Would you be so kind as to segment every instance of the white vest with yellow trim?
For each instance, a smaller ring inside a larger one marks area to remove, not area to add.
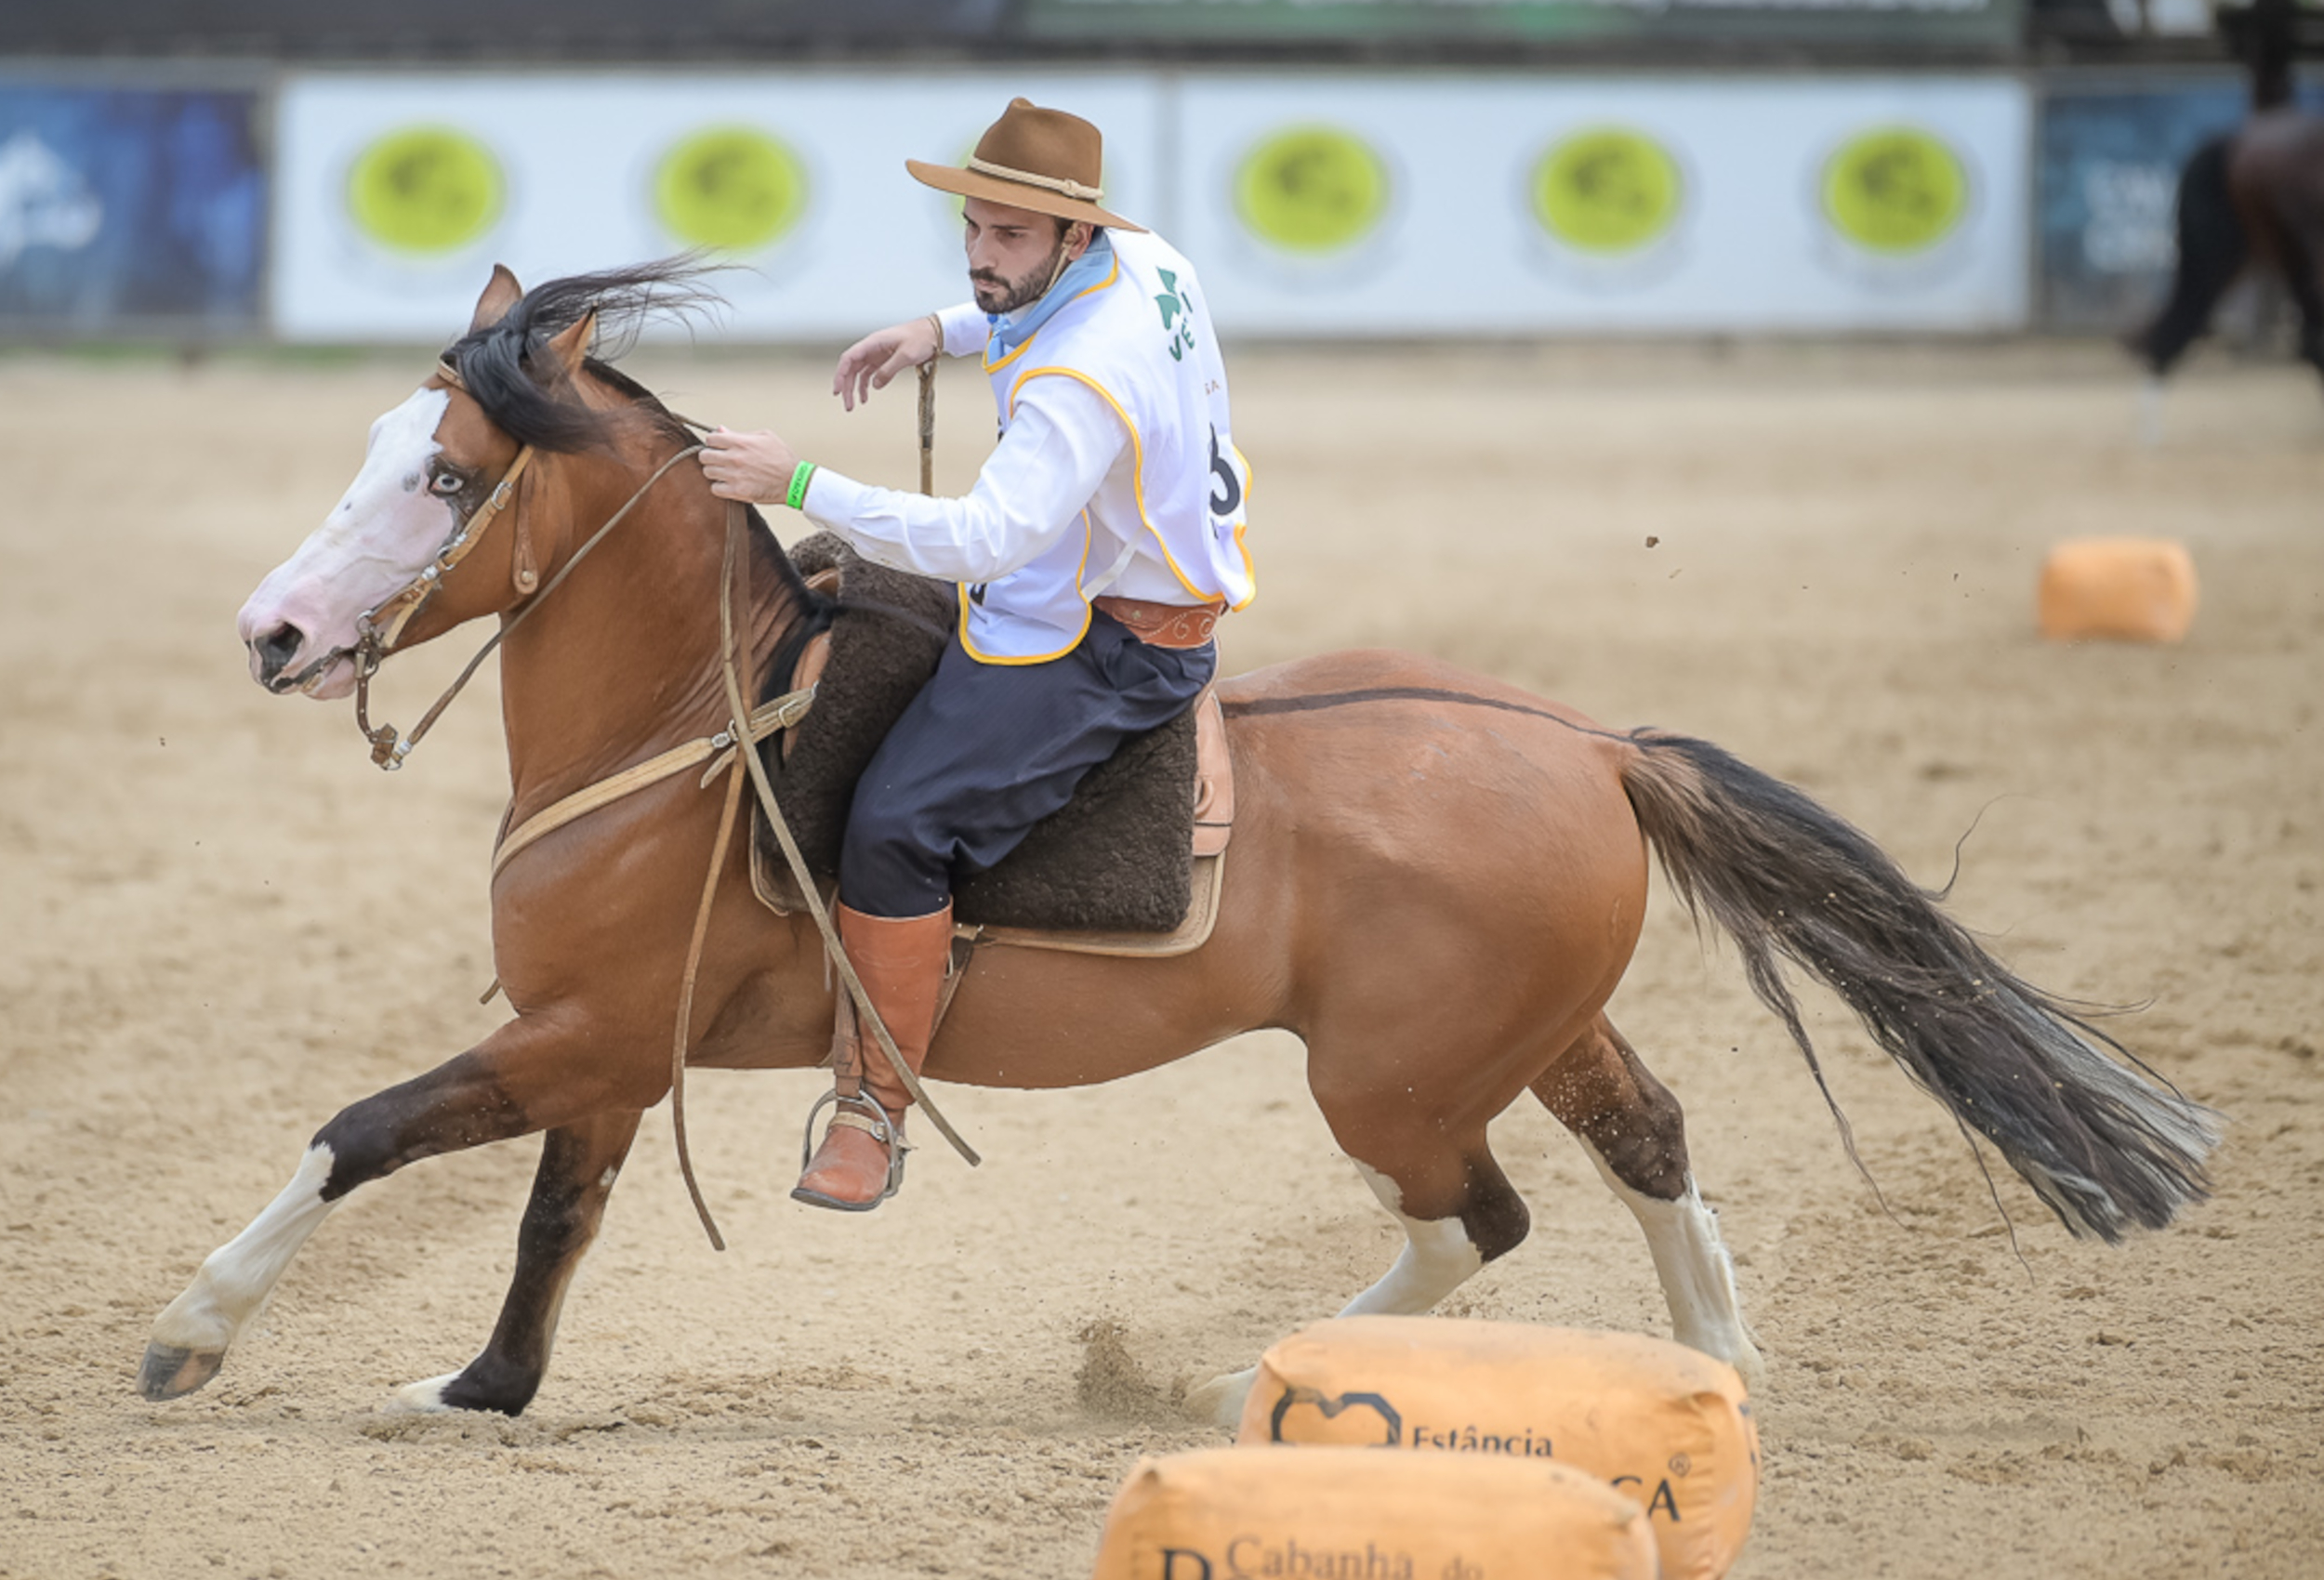
[[[970,654],[989,664],[1036,663],[1061,656],[1079,643],[1089,621],[1089,599],[1117,586],[1134,564],[1148,563],[1169,575],[1137,575],[1142,589],[1175,585],[1186,605],[1223,599],[1232,609],[1247,605],[1256,590],[1253,568],[1243,544],[1250,472],[1232,441],[1225,375],[1207,306],[1191,264],[1156,236],[1111,231],[1116,266],[1108,277],[1063,306],[1012,354],[985,363],[1004,433],[1025,385],[1042,377],[1075,379],[1102,397],[1125,426],[1134,479],[1134,511],[1107,504],[1107,489],[1083,511],[1080,520],[1036,560],[993,582],[961,588],[961,638]]]

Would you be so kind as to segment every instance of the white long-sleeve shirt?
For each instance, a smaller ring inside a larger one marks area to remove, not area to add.
[[[865,558],[891,568],[971,586],[997,580],[1046,553],[1093,504],[1100,520],[1139,521],[1136,459],[1121,417],[1093,388],[1075,379],[1051,377],[1028,381],[1019,393],[1008,427],[969,494],[956,497],[932,496],[864,483],[822,467],[811,479],[802,511],[815,524],[842,534]],[[1172,604],[1190,601],[1183,586],[1160,560],[1140,554],[1104,591]],[[946,355],[981,354],[990,333],[984,313],[970,301],[939,313]],[[1092,581],[1110,567],[1094,561],[1086,570]]]

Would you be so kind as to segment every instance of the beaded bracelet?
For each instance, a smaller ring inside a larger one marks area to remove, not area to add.
[[[814,464],[802,461],[797,464],[789,482],[786,499],[786,507],[795,509],[802,509],[810,480],[818,468]]]

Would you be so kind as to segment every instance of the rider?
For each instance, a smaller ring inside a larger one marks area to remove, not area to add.
[[[1101,134],[1088,121],[1016,98],[961,168],[905,162],[921,183],[964,198],[965,246],[974,300],[868,335],[839,358],[833,387],[848,410],[909,366],[980,351],[998,410],[1002,436],[968,495],[944,499],[871,486],[802,461],[773,432],[711,434],[701,465],[720,498],[788,504],[877,563],[959,584],[959,620],[935,672],[895,725],[859,782],[841,849],[838,919],[841,941],[878,1015],[916,1074],[925,1059],[952,941],[952,876],[996,865],[1121,742],[1182,715],[1214,675],[1216,620],[1252,597],[1254,575],[1242,542],[1248,470],[1232,445],[1224,370],[1193,266],[1157,237],[1100,206]],[[805,1203],[853,1212],[875,1208],[900,1182],[905,1092],[867,1034],[838,1063],[833,1120],[793,1194]]]

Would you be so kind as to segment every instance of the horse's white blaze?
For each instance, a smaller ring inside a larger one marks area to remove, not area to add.
[[[337,1204],[322,1198],[335,1159],[327,1144],[310,1147],[289,1184],[247,1228],[205,1260],[191,1285],[156,1319],[152,1341],[200,1354],[227,1350],[242,1326],[256,1313],[301,1245]]]
[[[1586,1139],[1583,1145],[1608,1186],[1638,1221],[1644,1232],[1671,1315],[1673,1337],[1680,1343],[1734,1365],[1750,1388],[1757,1389],[1763,1371],[1762,1360],[1741,1315],[1731,1258],[1719,1234],[1715,1217],[1703,1202],[1690,1173],[1683,1194],[1674,1201],[1660,1201],[1629,1188]]]
[[[451,502],[431,493],[429,463],[442,448],[434,436],[450,402],[448,390],[424,388],[374,423],[363,467],[326,519],[286,560],[265,578],[242,609],[237,626],[245,646],[287,625],[303,633],[305,640],[285,667],[294,674],[324,656],[354,646],[357,618],[411,582],[442,547],[458,520]],[[345,695],[353,687],[353,664],[342,659],[323,675],[309,693],[320,697]],[[254,678],[260,676],[260,657],[254,648],[250,660]]]
[[[1357,1160],[1355,1166],[1387,1210],[1395,1216],[1406,1233],[1406,1244],[1387,1274],[1347,1304],[1340,1316],[1370,1314],[1410,1315],[1427,1311],[1481,1269],[1485,1260],[1459,1218],[1426,1221],[1406,1217],[1401,1210],[1402,1192],[1393,1180]]]

